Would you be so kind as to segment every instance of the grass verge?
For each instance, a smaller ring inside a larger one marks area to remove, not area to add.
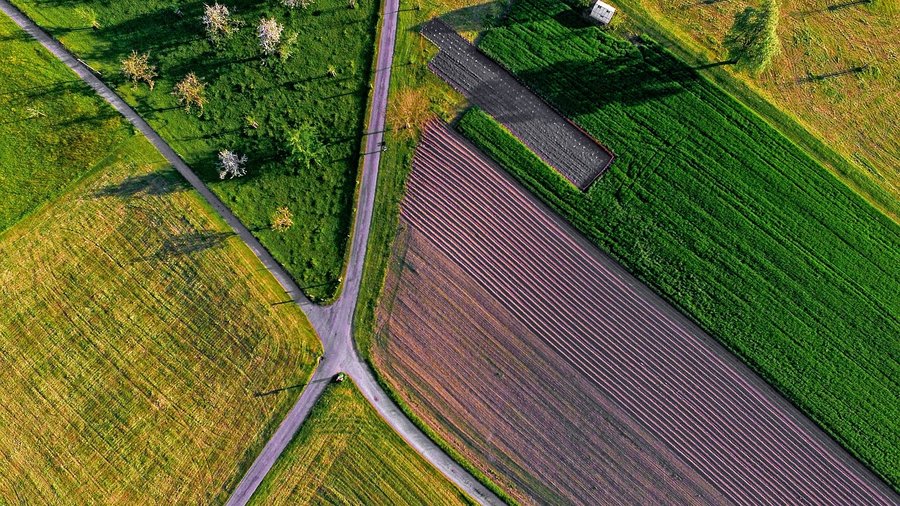
[[[251,499],[250,504],[307,504],[330,503],[363,504],[475,504],[412,449],[385,423],[350,380],[330,385],[317,403],[309,416]]]

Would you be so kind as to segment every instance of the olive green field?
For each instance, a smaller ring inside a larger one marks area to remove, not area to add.
[[[328,387],[300,429],[251,499],[253,505],[276,504],[371,504],[438,505],[475,504],[411,448],[385,422],[351,382],[347,380]]]
[[[3,17],[0,21],[0,99],[3,103],[0,200],[3,204],[5,230],[0,233],[0,451],[0,504],[217,504],[225,499],[299,394],[299,387],[275,394],[271,390],[306,384],[322,348],[303,313],[294,304],[276,304],[289,298],[250,251],[148,143],[98,97],[75,81],[76,76]],[[16,180],[24,177],[35,184],[28,190]]]

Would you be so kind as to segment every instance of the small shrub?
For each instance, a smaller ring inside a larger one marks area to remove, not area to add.
[[[287,207],[283,206],[278,208],[277,208],[271,217],[270,224],[272,230],[278,232],[284,232],[291,228],[294,224],[291,211]]]
[[[136,84],[142,81],[147,83],[152,91],[155,84],[155,79],[157,76],[156,67],[149,64],[149,53],[139,54],[135,51],[132,51],[131,55],[122,61],[122,69],[125,76],[134,83]]]

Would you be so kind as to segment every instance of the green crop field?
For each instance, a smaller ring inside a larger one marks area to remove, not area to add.
[[[287,269],[311,298],[322,301],[333,298],[339,286],[349,233],[371,69],[378,4],[375,0],[317,0],[307,9],[288,10],[275,0],[224,2],[241,28],[218,47],[207,39],[201,19],[204,2],[168,0],[107,2],[100,0],[45,2],[38,0],[14,0],[15,4],[94,68],[172,145]],[[277,57],[263,58],[255,35],[259,19],[272,16],[285,26],[284,39],[296,35],[293,54],[284,63]],[[171,92],[175,84],[191,71],[206,83],[207,103],[202,114],[184,112]],[[159,76],[152,92],[146,84],[134,85],[124,79],[120,62],[133,51],[148,52]],[[290,158],[286,138],[292,130],[307,130],[320,140],[318,152],[310,166]],[[225,148],[248,155],[248,174],[243,178],[220,181],[216,169],[217,153]],[[290,208],[295,226],[282,234],[269,229],[271,214],[281,205]]]
[[[0,19],[0,82],[6,102],[18,110],[7,115],[17,121],[20,104],[32,104],[45,114],[5,125],[1,145],[16,148],[2,153],[0,175],[14,177],[16,167],[29,167],[28,177],[54,184],[0,186],[0,202],[15,202],[17,214],[30,210],[28,215],[0,233],[0,454],[0,504],[221,503],[296,398],[296,393],[260,396],[254,394],[307,382],[321,346],[298,307],[280,303],[287,297],[252,254],[142,137],[134,135],[114,111],[73,83],[75,76],[4,19]],[[9,72],[8,62],[17,62],[17,72]],[[77,139],[70,152],[65,139]]]
[[[47,200],[59,194],[101,162],[112,148],[130,137],[130,131],[109,108],[102,107],[91,90],[64,66],[53,63],[56,58],[44,51],[3,15],[0,19],[0,111],[0,178],[0,233]]]
[[[473,504],[468,498],[412,449],[387,425],[350,381],[329,386],[302,427],[267,476],[251,500],[251,504],[415,504],[428,505]]]
[[[896,386],[900,375],[900,295],[895,288],[900,280],[900,229],[755,115],[648,40],[637,46],[586,24],[563,3],[546,0],[522,0],[514,4],[505,25],[486,32],[479,46],[616,153],[612,168],[585,194],[566,183],[481,111],[469,113],[459,124],[462,131],[496,158],[592,239],[735,351],[894,487],[900,486],[900,400]]]

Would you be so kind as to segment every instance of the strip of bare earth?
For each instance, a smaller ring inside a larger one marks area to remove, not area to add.
[[[612,163],[613,155],[595,140],[551,107],[495,62],[479,52],[477,48],[457,34],[452,28],[436,17],[423,27],[421,33],[441,49],[428,66],[439,76],[499,121],[543,159],[581,190],[586,190]]]

